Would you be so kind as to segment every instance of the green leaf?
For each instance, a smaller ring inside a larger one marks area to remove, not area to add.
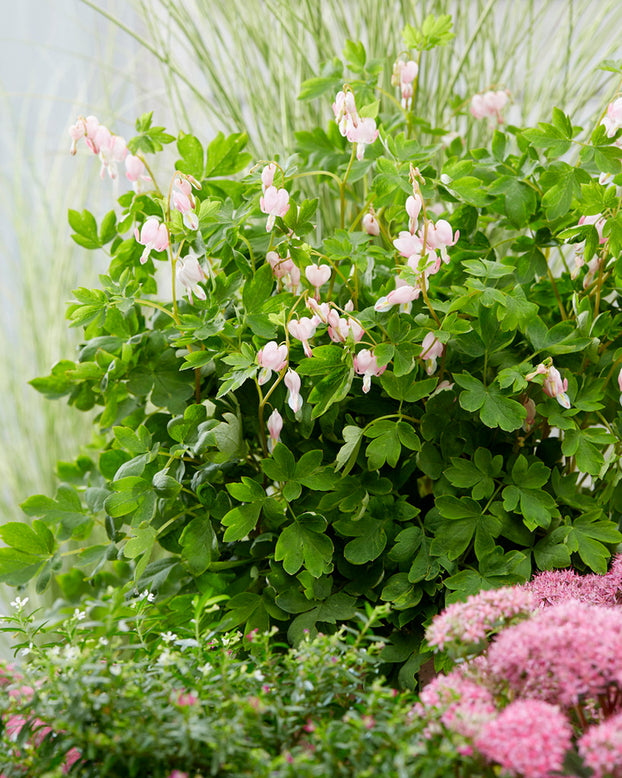
[[[337,454],[335,465],[335,469],[339,470],[343,468],[343,474],[347,475],[355,464],[361,444],[363,436],[363,429],[355,425],[346,425],[343,429],[342,434],[345,442]]]
[[[398,425],[395,421],[387,420],[379,420],[370,424],[365,430],[364,434],[368,437],[374,438],[367,447],[365,452],[368,460],[368,466],[370,470],[376,470],[383,466],[385,462],[392,467],[396,467],[401,453],[401,443],[398,431]],[[419,442],[417,438],[417,447],[419,446]]]
[[[209,516],[204,515],[193,518],[185,527],[180,537],[179,542],[182,547],[181,560],[188,571],[195,576],[199,576],[208,569],[214,556],[217,552],[218,545],[215,533]]]
[[[251,279],[245,284],[242,295],[245,308],[249,313],[260,311],[264,302],[268,299],[273,289],[274,283],[272,268],[267,262],[259,268]]]
[[[207,151],[207,157],[204,174],[205,178],[228,176],[238,172],[247,166],[252,159],[251,155],[242,151],[247,144],[248,138],[245,133],[235,133],[226,137],[220,131],[209,145]]]
[[[526,409],[518,402],[504,396],[501,391],[495,384],[485,387],[479,380],[467,373],[454,374],[454,380],[465,390],[460,393],[460,404],[466,411],[479,411],[482,422],[490,428],[499,427],[505,431],[510,432],[520,428],[527,414]]]
[[[381,600],[391,602],[396,609],[400,610],[416,606],[421,601],[423,594],[423,590],[409,581],[407,573],[398,573],[391,576],[382,590],[380,597]]]
[[[587,430],[569,429],[564,432],[564,438],[562,441],[562,451],[565,456],[574,456],[578,468],[581,472],[590,474],[595,476],[599,474],[604,462],[604,458],[603,451],[596,446],[590,439],[590,432]],[[610,442],[608,438],[605,446]]]
[[[364,70],[366,62],[366,52],[363,43],[359,41],[355,42],[347,39],[343,52],[344,59],[356,73]]]
[[[135,559],[142,554],[150,552],[154,544],[157,537],[157,532],[152,526],[148,525],[136,529],[135,536],[129,539],[125,545],[123,550],[124,556],[131,559]]]
[[[12,548],[0,548],[0,582],[6,583],[12,586],[20,586],[29,582],[39,571],[44,563],[41,558],[27,554],[19,550]]]
[[[0,526],[0,537],[5,544],[20,551],[33,556],[48,556],[49,552],[48,545],[30,526],[22,522],[8,522]]]
[[[227,528],[223,536],[224,542],[230,542],[240,540],[246,537],[256,526],[261,510],[261,503],[248,503],[230,510],[221,520],[222,524]]]
[[[275,561],[283,561],[283,567],[288,574],[295,575],[303,566],[315,579],[332,571],[333,567],[332,563],[333,545],[332,541],[325,533],[327,523],[325,518],[318,513],[308,512],[302,514],[290,525],[281,531],[275,550]]]
[[[192,135],[188,134],[180,133],[177,143],[177,148],[182,160],[178,161],[175,166],[177,170],[190,175],[199,181],[203,178],[205,152],[199,140]]]

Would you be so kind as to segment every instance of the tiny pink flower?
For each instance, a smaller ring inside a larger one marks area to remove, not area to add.
[[[288,350],[285,344],[279,346],[275,341],[270,341],[257,353],[257,362],[263,368],[259,375],[258,382],[261,385],[265,384],[270,378],[273,370],[279,373],[287,364]]]
[[[267,424],[269,435],[268,449],[271,453],[280,439],[280,434],[283,428],[283,420],[276,407],[268,419]]]
[[[355,356],[353,361],[354,367],[356,373],[363,376],[363,392],[368,393],[371,387],[371,376],[380,376],[386,370],[386,366],[379,367],[375,356],[369,349],[363,349]]]
[[[266,231],[270,232],[273,228],[276,217],[283,217],[289,209],[289,194],[287,190],[283,188],[279,189],[272,185],[264,191],[264,196],[260,198],[260,207],[262,212],[268,215],[266,226]]]
[[[305,274],[307,279],[315,289],[315,295],[316,299],[319,298],[319,291],[320,287],[329,281],[332,271],[329,265],[323,264],[313,264],[305,267]]]
[[[135,229],[135,237],[136,241],[145,247],[140,259],[141,264],[146,263],[152,250],[155,251],[163,251],[167,249],[169,245],[169,236],[167,228],[165,224],[160,222],[156,217],[149,217],[142,226],[140,233],[137,226]]]
[[[174,697],[174,703],[180,707],[191,707],[197,704],[199,700],[198,696],[195,692],[181,691]]]
[[[380,232],[380,227],[375,215],[374,213],[368,212],[363,216],[362,223],[363,228],[366,233],[372,236],[378,236]]]
[[[303,400],[300,394],[301,382],[300,376],[292,369],[288,368],[287,372],[284,378],[285,385],[289,391],[288,398],[288,404],[294,413],[297,413],[301,408],[303,404]]]
[[[100,177],[103,178],[106,171],[111,179],[116,179],[118,175],[117,163],[122,162],[127,154],[127,146],[124,138],[114,135],[105,127],[100,125],[96,131],[95,140],[95,145],[98,150],[100,160],[102,164],[100,173]]]
[[[187,290],[189,301],[193,303],[192,292],[201,300],[206,300],[206,291],[198,284],[206,279],[206,275],[200,265],[197,258],[193,256],[187,256],[186,258],[177,260],[176,269],[176,281]]]

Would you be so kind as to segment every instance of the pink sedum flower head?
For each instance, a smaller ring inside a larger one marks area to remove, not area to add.
[[[62,768],[63,774],[67,774],[71,770],[72,766],[82,758],[81,752],[77,748],[73,747],[66,752]]]
[[[530,381],[537,375],[543,375],[543,391],[550,397],[556,399],[561,406],[568,409],[572,406],[567,395],[568,379],[562,379],[558,370],[553,366],[551,360],[549,364],[545,363],[541,363],[535,368],[537,369],[526,376],[526,380]]]
[[[283,428],[283,420],[278,410],[274,409],[267,422],[267,426],[269,434],[268,448],[271,453],[279,441],[281,432]]]
[[[420,702],[414,706],[412,714],[429,720],[428,733],[432,734],[437,731],[439,723],[452,732],[465,738],[467,743],[479,734],[483,726],[497,714],[493,697],[489,690],[469,679],[464,677],[459,668],[446,675],[439,675],[423,688],[420,694]]]
[[[145,247],[140,259],[141,264],[146,263],[149,258],[151,251],[165,251],[169,245],[169,236],[167,228],[165,224],[160,222],[156,217],[149,217],[144,223],[139,233],[138,227],[135,228],[135,237],[136,241]]]
[[[432,332],[428,332],[424,338],[421,351],[419,357],[424,360],[425,368],[428,375],[433,375],[437,367],[437,359],[443,356],[444,350],[444,345],[436,338]]]
[[[355,356],[353,361],[354,367],[356,373],[363,376],[363,392],[368,393],[371,387],[371,380],[372,376],[380,376],[386,370],[386,366],[379,367],[375,356],[369,349],[363,349]]]
[[[284,378],[284,383],[288,390],[288,404],[294,413],[296,413],[302,408],[303,400],[300,394],[301,384],[301,378],[293,369],[289,368]]]
[[[266,231],[270,232],[273,228],[276,217],[283,217],[289,209],[289,194],[287,190],[283,188],[278,189],[272,185],[266,188],[263,197],[260,198],[260,208],[262,212],[268,215],[266,226]]]
[[[509,627],[499,634],[488,650],[488,663],[491,674],[505,683],[512,694],[522,697],[542,700],[569,709],[586,699],[597,700],[600,694],[607,694],[609,688],[622,684],[622,608],[591,605],[573,599],[558,605],[542,608],[527,620]]]
[[[363,216],[362,223],[363,228],[366,233],[372,236],[378,236],[380,232],[380,227],[375,215],[370,211]]]
[[[578,750],[586,766],[593,770],[593,778],[607,778],[611,776],[618,778],[622,773],[622,713],[618,713],[605,721],[588,729],[578,741]]]
[[[537,700],[517,700],[509,704],[498,716],[484,725],[481,732],[475,740],[475,746],[487,759],[498,764],[512,775],[522,778],[552,778],[553,774],[562,770],[565,756],[572,746],[572,728],[563,713],[556,706]]]
[[[492,632],[497,631],[517,619],[526,617],[533,611],[535,598],[531,592],[522,587],[517,586],[482,591],[477,594],[469,596],[465,602],[452,603],[433,619],[426,632],[426,639],[429,645],[441,650],[449,646],[463,646],[478,645],[484,642]]]
[[[273,371],[280,372],[287,364],[288,350],[285,344],[279,346],[275,341],[270,341],[257,353],[257,362],[262,368],[257,382],[261,385],[265,384],[270,378]]]
[[[197,298],[206,301],[206,291],[198,284],[206,279],[205,274],[197,258],[193,256],[188,256],[183,259],[178,259],[176,266],[176,280],[188,293],[189,302],[193,303],[192,294],[194,293]]]
[[[359,120],[357,125],[350,124],[346,131],[346,136],[349,141],[357,144],[357,149],[356,156],[359,161],[363,159],[366,146],[374,143],[378,136],[379,131],[373,118],[368,117]]]
[[[310,284],[314,287],[316,300],[319,297],[319,291],[320,287],[329,281],[332,273],[331,266],[324,264],[313,264],[305,267],[305,275]]]
[[[314,318],[302,317],[299,320],[293,319],[288,322],[288,331],[293,337],[302,342],[305,355],[309,358],[313,356],[309,341],[315,334],[318,324]]]

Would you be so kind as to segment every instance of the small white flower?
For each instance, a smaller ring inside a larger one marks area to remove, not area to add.
[[[33,643],[30,643],[29,646],[21,649],[20,654],[22,656],[28,656],[31,652],[33,647]]]
[[[10,603],[11,607],[12,607],[18,610],[22,610],[28,602],[30,598],[26,597],[22,600],[18,595],[13,602]]]
[[[112,664],[109,668],[110,673],[114,676],[120,676],[122,672],[122,668],[119,664],[115,663],[116,664]]]
[[[204,675],[206,675],[213,669],[213,665],[211,663],[207,662],[203,666],[198,668],[200,672]]]
[[[70,662],[74,661],[76,659],[80,656],[80,651],[77,647],[69,645],[63,649],[63,655],[66,660]]]
[[[118,623],[118,629],[122,632],[127,632],[129,631],[129,627],[127,623],[124,619],[120,619]]]
[[[171,643],[176,640],[177,640],[177,635],[170,631],[165,632],[167,633],[162,634],[162,640],[166,643]]]
[[[257,670],[252,675],[257,681],[262,682],[265,678],[264,674],[261,671]]]
[[[74,611],[73,618],[77,620],[77,621],[81,621],[85,619],[86,617],[86,611],[82,611],[77,608]]]
[[[100,637],[98,641],[98,645],[103,646],[107,646],[109,643],[108,639],[105,637]]]
[[[156,664],[164,666],[168,665],[175,664],[176,660],[175,659],[169,650],[165,649],[160,655],[157,660]]]

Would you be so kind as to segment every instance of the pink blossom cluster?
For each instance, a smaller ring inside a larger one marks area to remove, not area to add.
[[[445,675],[439,675],[423,688],[420,695],[420,702],[416,704],[412,710],[412,714],[427,719],[430,723],[427,731],[428,737],[439,732],[439,724],[470,742],[478,735],[485,724],[497,714],[494,698],[489,690],[465,677],[460,669]]]
[[[336,122],[339,128],[341,135],[346,137],[351,142],[356,144],[356,155],[358,160],[362,160],[366,146],[375,142],[379,133],[374,119],[369,117],[361,118],[358,113],[353,92],[347,88],[338,93],[332,106]]]
[[[414,93],[414,83],[419,71],[419,66],[414,60],[405,60],[400,58],[394,63],[391,81],[392,85],[400,88],[401,96],[401,103],[403,108],[407,109],[410,107]]]
[[[87,146],[94,154],[98,155],[101,162],[101,177],[103,178],[107,170],[110,178],[114,180],[118,178],[118,164],[125,161],[126,177],[133,183],[136,190],[140,192],[141,182],[147,182],[151,180],[147,173],[144,163],[139,157],[129,154],[125,139],[110,132],[96,117],[91,115],[87,117],[79,117],[75,124],[70,127],[68,131],[72,141],[70,151],[72,155],[76,153],[78,141],[84,139]]]
[[[550,358],[543,363],[538,364],[535,370],[525,376],[527,381],[531,381],[538,375],[544,375],[542,387],[545,394],[554,399],[564,408],[569,409],[571,404],[567,394],[568,380],[562,378],[558,370],[554,367]]]
[[[491,672],[499,679],[503,679],[514,693],[520,696],[542,700],[568,709],[586,699],[595,699],[602,694],[607,694],[611,686],[622,685],[622,610],[590,605],[571,600],[562,604],[541,609],[530,618],[501,632],[488,650],[488,661]]]
[[[580,575],[570,569],[566,570],[544,571],[534,576],[532,580],[522,587],[533,594],[535,605],[541,607],[559,604],[572,599],[588,604],[610,607],[622,605],[622,556],[617,556],[613,561],[609,572],[603,575],[594,574]]]
[[[498,124],[503,124],[503,119],[501,112],[509,100],[509,92],[506,90],[489,90],[482,93],[475,94],[471,100],[470,110],[472,115],[477,119],[488,118],[486,117],[495,118]]]
[[[547,778],[556,772],[562,770],[565,756],[572,744],[572,729],[567,719],[557,706],[542,701],[529,699],[511,702],[500,714],[486,722],[474,740],[474,744],[481,754],[491,761],[497,763],[511,774],[523,778]]]
[[[531,592],[522,587],[506,587],[494,590],[485,590],[471,596],[464,602],[457,602],[450,605],[441,613],[435,617],[426,632],[426,639],[429,645],[442,650],[450,645],[476,645],[486,640],[493,631],[497,631],[518,618],[528,616],[534,609],[534,598]]]
[[[284,188],[277,188],[274,184],[274,178],[277,168],[276,163],[271,163],[265,166],[261,174],[263,195],[260,199],[260,208],[263,213],[268,215],[266,226],[266,231],[269,232],[273,229],[276,218],[285,216],[289,209],[289,192]]]
[[[622,712],[602,722],[587,729],[578,742],[578,750],[586,766],[593,770],[593,778],[606,778],[610,776],[617,778],[622,774]]]

